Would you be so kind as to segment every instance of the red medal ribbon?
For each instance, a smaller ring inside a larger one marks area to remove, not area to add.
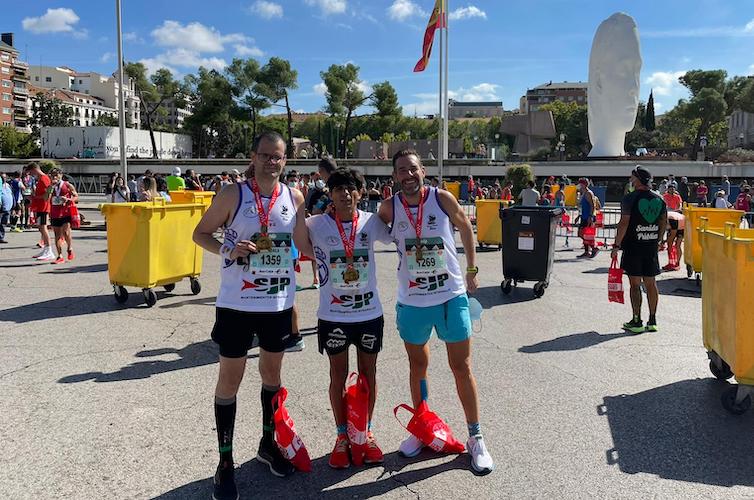
[[[405,211],[408,218],[413,227],[414,227],[417,239],[421,240],[422,227],[423,215],[423,206],[426,199],[426,192],[425,188],[422,188],[420,202],[418,207],[417,218],[415,221],[411,213],[410,208],[404,196],[402,194],[400,198]]]
[[[261,226],[261,231],[263,236],[266,236],[269,226],[269,216],[278,197],[280,192],[280,187],[278,183],[271,197],[267,212],[264,211],[260,190],[256,179],[252,179],[251,184],[251,188],[255,198],[256,204]]]
[[[355,244],[355,240],[357,232],[358,218],[359,220],[358,210],[356,210],[353,215],[352,220],[352,226],[350,231],[350,235],[346,238],[344,227],[337,213],[335,215],[335,219],[347,259],[353,259]]]

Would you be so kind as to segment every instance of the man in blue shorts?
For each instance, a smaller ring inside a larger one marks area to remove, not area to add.
[[[401,186],[401,192],[382,203],[378,213],[385,223],[392,226],[391,233],[395,239],[400,260],[398,275],[397,325],[408,355],[410,367],[410,388],[415,409],[428,396],[427,371],[429,363],[429,340],[434,329],[440,339],[446,343],[449,364],[454,376],[457,390],[467,420],[469,436],[466,446],[471,458],[472,469],[479,474],[487,474],[493,470],[494,464],[483,439],[479,421],[479,406],[476,382],[471,371],[471,324],[467,291],[474,292],[478,286],[474,238],[471,225],[457,201],[450,192],[423,185],[426,174],[418,153],[413,150],[401,150],[393,156],[393,177]],[[401,443],[399,450],[405,457],[417,456],[424,446],[415,436],[411,435]],[[455,243],[454,226],[459,229],[468,266],[464,272],[460,266]]]

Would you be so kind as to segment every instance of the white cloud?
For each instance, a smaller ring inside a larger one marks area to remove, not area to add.
[[[492,101],[501,100],[497,93],[498,86],[500,85],[488,83],[481,83],[468,89],[461,88],[457,91],[457,95],[459,95],[461,101]],[[449,92],[450,97],[453,98],[451,92]]]
[[[279,4],[265,0],[258,0],[250,7],[249,11],[265,19],[279,18],[283,17],[283,7]]]
[[[750,67],[749,65],[749,73],[750,75],[754,75],[754,65],[753,63]]]
[[[639,32],[643,38],[716,38],[739,37],[749,37],[754,36],[754,18],[743,26],[709,26],[698,28],[692,28]]]
[[[179,21],[165,20],[162,25],[154,29],[151,33],[157,44],[162,46],[179,48],[202,53],[217,53],[225,50],[224,43],[246,43],[252,40],[241,33],[222,34],[213,27],[208,27],[198,22],[193,22],[184,26]]]
[[[255,46],[248,46],[244,44],[236,44],[234,47],[237,56],[242,57],[261,57],[265,54],[262,50]]]
[[[29,31],[35,34],[69,32],[74,32],[74,26],[80,19],[78,15],[71,9],[67,8],[57,8],[55,9],[47,9],[46,13],[39,17],[30,17],[22,19],[22,25],[24,30]]]
[[[497,92],[500,87],[499,85],[490,83],[481,83],[468,88],[462,87],[455,90],[449,90],[448,94],[450,99],[462,101],[500,101],[501,99]],[[438,93],[420,93],[413,96],[418,101],[403,105],[405,112],[411,114],[415,113],[418,115],[437,114],[439,105],[439,97]]]
[[[347,6],[347,0],[305,0],[305,3],[310,6],[318,7],[323,15],[337,14],[341,14],[346,12]]]
[[[487,14],[476,6],[470,5],[471,6],[459,8],[449,13],[449,20],[461,20],[474,18],[478,18],[487,19]]]
[[[144,44],[145,40],[140,36],[139,36],[137,32],[127,32],[123,34],[123,39],[124,41],[136,44]]]
[[[168,69],[175,74],[179,72],[175,68],[187,68],[194,69],[202,66],[208,69],[214,69],[220,71],[227,67],[227,63],[224,59],[216,57],[202,57],[199,52],[182,48],[176,48],[163,53],[151,58],[146,58],[139,61],[147,67],[149,74],[154,73],[157,69],[164,68]]]
[[[753,19],[747,23],[744,28],[744,31],[748,33],[754,32],[754,19]]]
[[[327,87],[324,82],[321,82],[313,86],[313,91],[316,95],[325,96],[325,95],[327,91]]]
[[[89,38],[89,31],[86,29],[80,29],[82,30],[74,31],[72,34],[73,38],[79,40],[85,40]]]
[[[429,14],[421,9],[419,5],[409,0],[394,0],[394,1],[387,10],[389,18],[396,21],[404,21],[413,17],[425,17]]]
[[[674,94],[677,94],[684,89],[678,80],[681,76],[685,75],[686,71],[666,72],[659,71],[661,72],[655,72],[645,79],[645,83],[651,87],[655,95],[664,96],[670,96]]]
[[[105,52],[100,58],[100,62],[105,63],[109,62],[114,57],[115,57],[113,53],[111,52]]]

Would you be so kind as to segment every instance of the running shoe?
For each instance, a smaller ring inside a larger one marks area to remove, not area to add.
[[[73,251],[68,249],[67,256],[68,261],[71,261],[75,259],[75,255]]]
[[[60,256],[58,256],[53,262],[53,264],[61,264],[65,263],[65,260],[62,255]]]
[[[290,462],[283,456],[275,443],[271,439],[268,441],[263,438],[260,441],[257,457],[258,461],[268,466],[272,474],[278,477],[285,477],[290,475],[294,472],[294,468]]]
[[[384,459],[384,455],[382,451],[379,447],[371,431],[367,434],[367,440],[366,444],[367,446],[364,457],[364,464],[378,464],[383,463]]]
[[[589,257],[589,258],[593,258],[597,256],[597,255],[600,251],[601,250],[597,247],[594,247],[590,256]]]
[[[581,254],[576,257],[578,258],[586,258],[590,257],[590,252],[587,250],[585,250],[584,253]]]
[[[8,241],[4,239],[0,239],[0,244],[7,244],[8,242]]]
[[[53,260],[56,258],[52,251],[49,248],[47,251],[40,254],[36,259],[40,261],[46,261]]]
[[[285,352],[297,352],[301,351],[305,348],[305,344],[303,339],[301,335],[291,335],[286,339],[284,340],[285,348]]]
[[[475,436],[470,436],[466,444],[466,448],[471,458],[471,465],[473,469],[477,474],[484,475],[488,474],[494,470],[494,463],[492,458],[487,449],[482,436],[480,435]]]
[[[46,247],[42,247],[42,249],[36,254],[31,257],[34,258],[36,258],[35,259],[40,257],[47,252],[47,251]]]
[[[651,319],[647,321],[645,331],[650,332],[658,332],[658,328],[655,320]]]
[[[633,333],[641,333],[645,331],[642,320],[635,318],[628,322],[623,324],[624,329]]]
[[[23,232],[23,228],[22,230],[21,228],[17,226],[13,228],[12,227],[11,231],[19,233]]]
[[[331,468],[338,469],[345,469],[350,466],[349,443],[348,438],[344,435],[338,435],[334,448],[330,456],[328,463]]]
[[[36,248],[44,249],[45,247],[45,246],[42,242],[38,242],[36,245]]]
[[[399,449],[399,453],[403,456],[407,458],[411,458],[419,455],[424,447],[424,443],[412,434],[408,434],[410,435],[400,444]]]
[[[313,283],[311,287],[311,289],[312,289],[316,290],[320,288],[320,283]]]
[[[233,464],[223,467],[221,463],[218,467],[214,477],[212,500],[238,500],[240,497],[235,481],[234,474],[234,469]]]

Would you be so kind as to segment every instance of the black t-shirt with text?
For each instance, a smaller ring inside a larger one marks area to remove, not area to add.
[[[629,225],[625,236],[621,244],[622,248],[626,251],[657,252],[661,234],[659,228],[661,220],[666,216],[666,203],[657,193],[647,190],[637,190],[624,197],[621,203],[621,213],[630,215]]]

